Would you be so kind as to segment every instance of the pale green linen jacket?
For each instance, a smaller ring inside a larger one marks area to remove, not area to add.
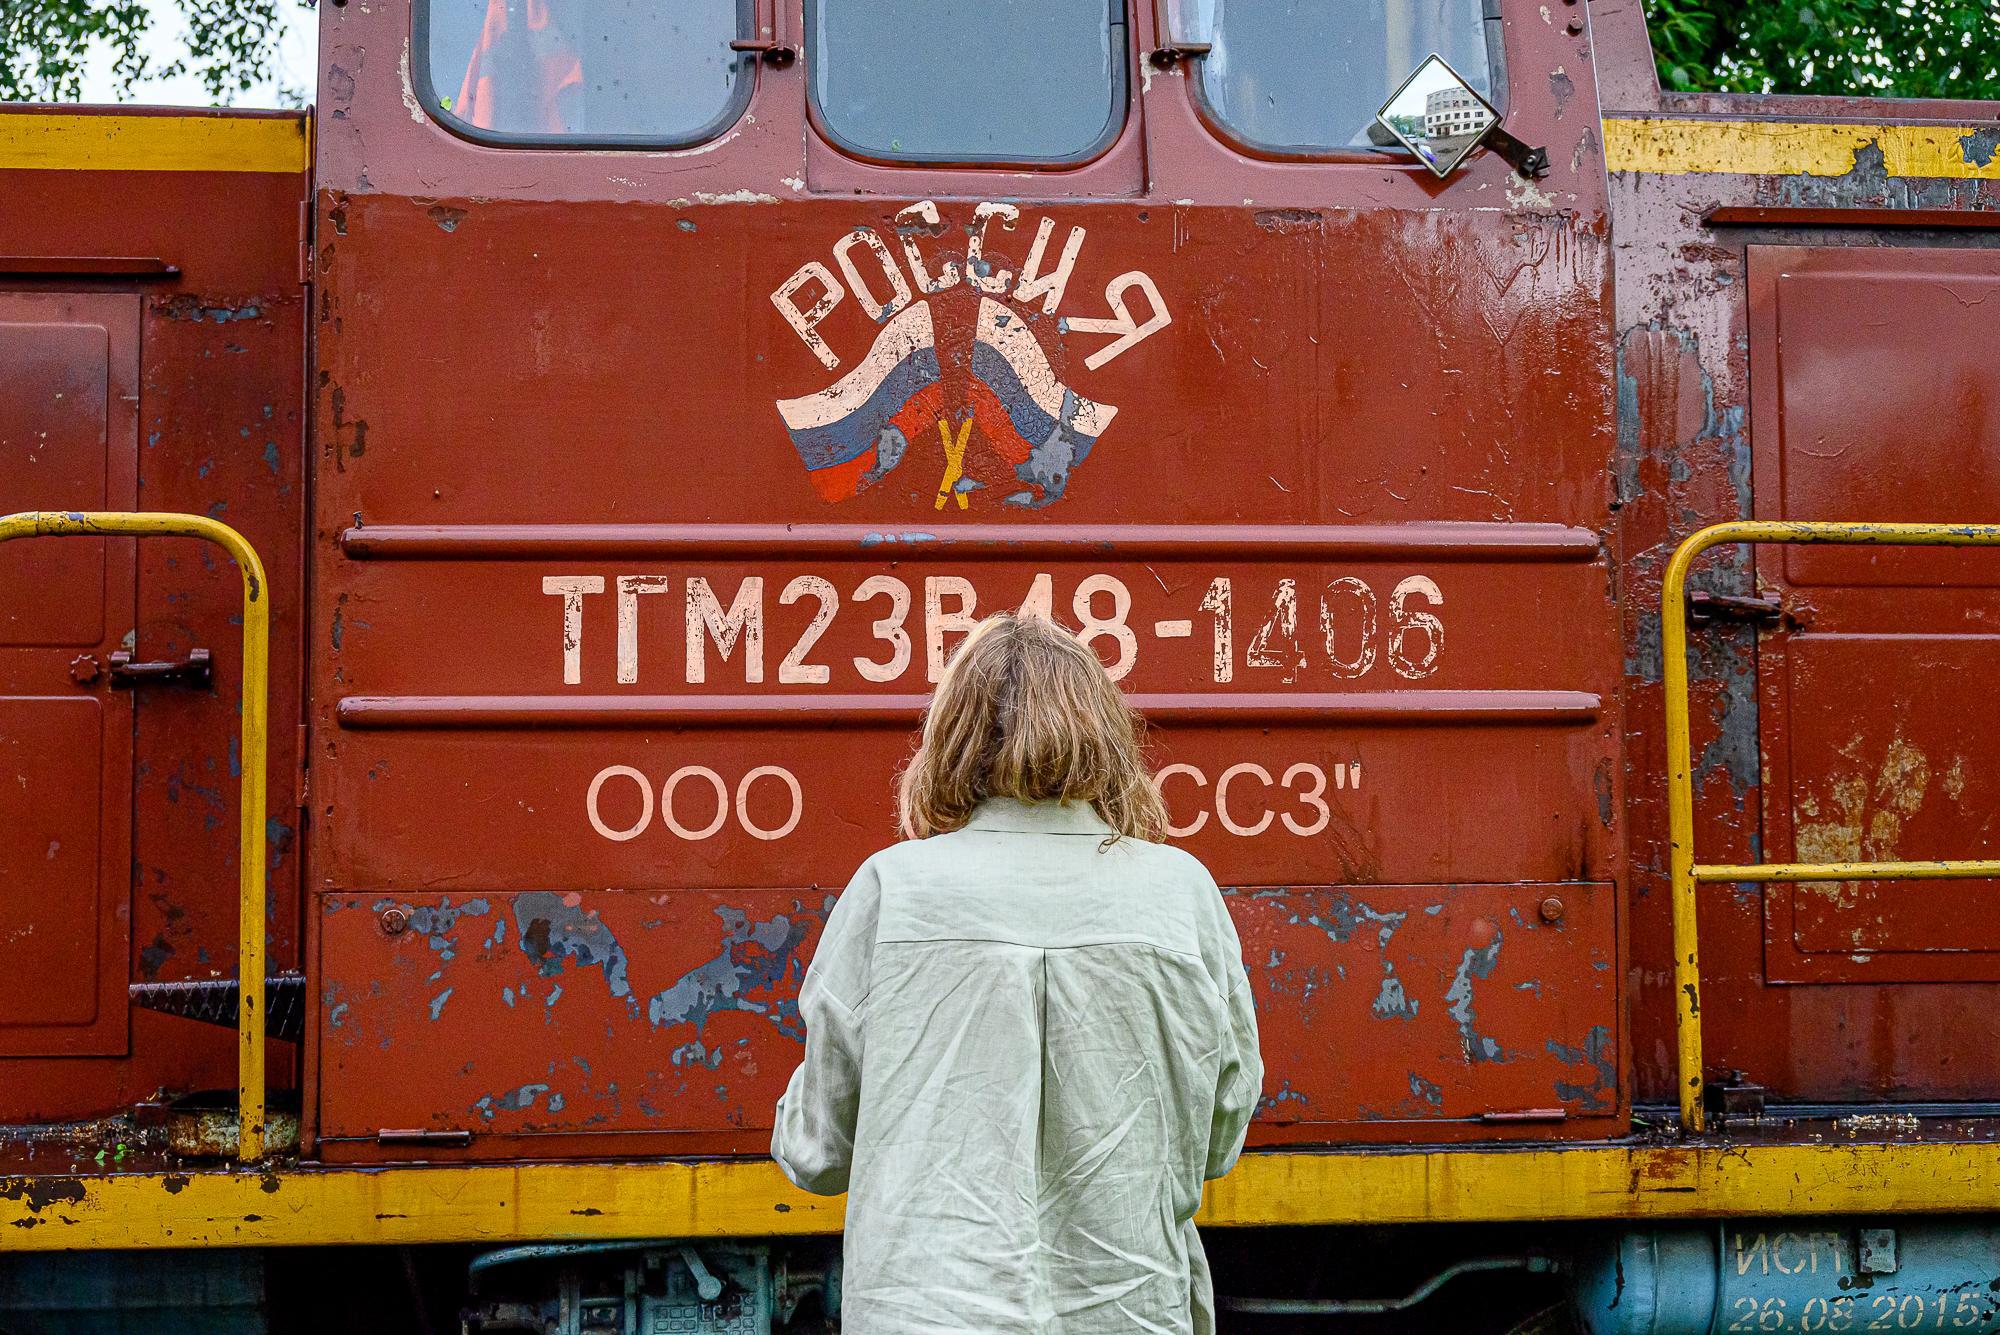
[[[1214,882],[1196,859],[1168,846],[1118,839],[1086,805],[984,802],[964,830],[889,847],[863,864],[831,915],[801,992],[807,1051],[778,1107],[771,1152],[793,1183],[817,1194],[848,1192],[842,1308],[848,1335],[954,1332],[1050,1335],[1149,1332],[1189,1335],[1214,1329],[1208,1270],[1192,1221],[1205,1179],[1222,1176],[1238,1158],[1263,1075],[1239,940]]]

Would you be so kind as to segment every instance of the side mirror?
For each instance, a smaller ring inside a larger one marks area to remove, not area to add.
[[[1448,177],[1481,142],[1487,142],[1524,176],[1540,177],[1548,171],[1546,150],[1529,147],[1503,129],[1498,111],[1439,55],[1430,54],[1378,110],[1376,122],[1439,178]]]

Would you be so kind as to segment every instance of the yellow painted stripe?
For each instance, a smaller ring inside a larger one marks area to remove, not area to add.
[[[2000,180],[2000,152],[1988,153],[1982,165],[1961,141],[1983,127],[1900,124],[1840,124],[1755,120],[1733,121],[1644,117],[1606,120],[1603,125],[1607,168],[1611,171],[1666,174],[1723,173],[1836,177],[1853,170],[1856,152],[1870,144],[1880,145],[1889,177],[1902,177]]]
[[[827,1234],[842,1226],[843,1201],[799,1193],[767,1160],[349,1169],[211,1170],[175,1175],[134,1173],[74,1177],[0,1178],[0,1250],[333,1244],[502,1243],[554,1240]],[[1201,1222],[1213,1226],[1764,1217],[1842,1213],[1973,1213],[2000,1209],[2000,1144],[1807,1144],[1752,1146],[1711,1143],[1687,1147],[1587,1145],[1568,1148],[1383,1150],[1247,1154],[1230,1177],[1210,1186]]]
[[[308,130],[306,119],[217,115],[93,115],[37,111],[0,114],[0,169],[55,170],[304,173],[308,167]]]

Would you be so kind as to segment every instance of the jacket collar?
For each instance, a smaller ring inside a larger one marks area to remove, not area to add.
[[[974,810],[965,827],[974,830],[1014,833],[1088,835],[1104,837],[1114,832],[1089,803],[1048,801],[1030,803],[1011,798],[995,797],[982,801]]]

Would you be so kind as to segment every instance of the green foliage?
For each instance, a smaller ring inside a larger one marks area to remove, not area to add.
[[[1903,97],[2000,99],[2000,0],[1647,0],[1648,15],[1663,88],[1682,91],[1733,91]]]
[[[80,98],[85,64],[96,51],[109,52],[113,76],[121,90],[129,92],[140,79],[194,73],[216,103],[224,104],[270,77],[282,28],[281,7],[310,0],[176,0],[187,28],[185,52],[162,64],[151,59],[145,48],[161,0],[0,0],[0,100],[68,101]]]

